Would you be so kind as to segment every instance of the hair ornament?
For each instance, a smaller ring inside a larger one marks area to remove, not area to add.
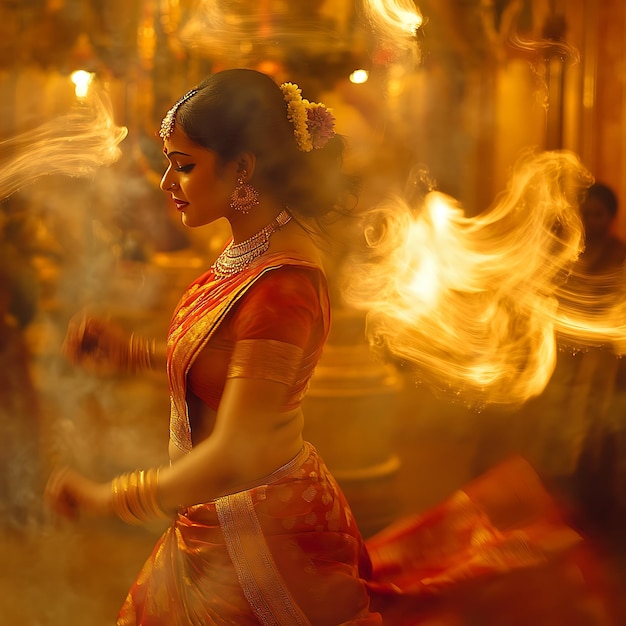
[[[294,83],[283,83],[280,87],[287,105],[287,116],[294,128],[294,134],[297,146],[301,151],[306,152],[324,147],[335,134],[335,119],[331,112],[324,104],[311,102],[302,98],[301,89]]]
[[[181,105],[192,97],[197,93],[197,89],[192,89],[184,95],[172,106],[163,119],[161,125],[159,135],[163,140],[168,139],[172,134],[174,129],[176,113]]]

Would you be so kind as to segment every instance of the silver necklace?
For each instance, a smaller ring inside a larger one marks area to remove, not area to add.
[[[287,224],[293,217],[285,208],[277,215],[275,219],[249,238],[237,244],[231,242],[217,258],[211,268],[216,278],[221,279],[238,273],[249,266],[253,261],[268,250],[270,238],[273,233]]]

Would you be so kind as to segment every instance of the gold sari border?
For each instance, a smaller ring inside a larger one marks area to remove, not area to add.
[[[227,378],[244,378],[269,380],[289,385],[293,384],[297,376],[304,354],[303,349],[295,345],[276,340],[266,339],[246,339],[237,341],[228,367]]]
[[[263,256],[246,270],[222,281],[210,280],[211,273],[207,272],[193,283],[182,296],[174,312],[168,335],[168,348],[167,369],[172,407],[170,420],[171,441],[186,454],[192,450],[191,430],[186,401],[186,381],[188,373],[198,354],[207,343],[226,315],[254,283],[269,271],[286,265],[291,266],[315,268],[323,272],[322,268],[309,261],[281,252]],[[188,320],[193,317],[193,324]]]
[[[275,564],[256,513],[250,491],[242,491],[237,493],[219,498],[215,501],[217,514],[221,530],[224,534],[227,549],[235,569],[244,594],[256,616],[264,626],[311,626],[310,622],[291,596]]]

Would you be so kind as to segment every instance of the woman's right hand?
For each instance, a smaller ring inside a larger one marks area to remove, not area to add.
[[[130,334],[110,321],[88,316],[84,314],[79,314],[70,320],[62,348],[62,352],[71,363],[102,373],[109,372],[123,371],[129,369],[130,353]]]
[[[47,483],[44,495],[44,500],[51,509],[61,516],[71,520],[76,520],[81,513],[99,516],[113,516],[113,500],[111,483],[97,483],[68,468],[64,468],[54,472]]]

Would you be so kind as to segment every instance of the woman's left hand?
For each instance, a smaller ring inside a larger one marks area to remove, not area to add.
[[[72,520],[76,519],[82,514],[101,516],[113,515],[113,497],[110,483],[97,483],[68,468],[64,468],[53,473],[48,482],[45,492],[45,501],[51,509],[62,516]]]

